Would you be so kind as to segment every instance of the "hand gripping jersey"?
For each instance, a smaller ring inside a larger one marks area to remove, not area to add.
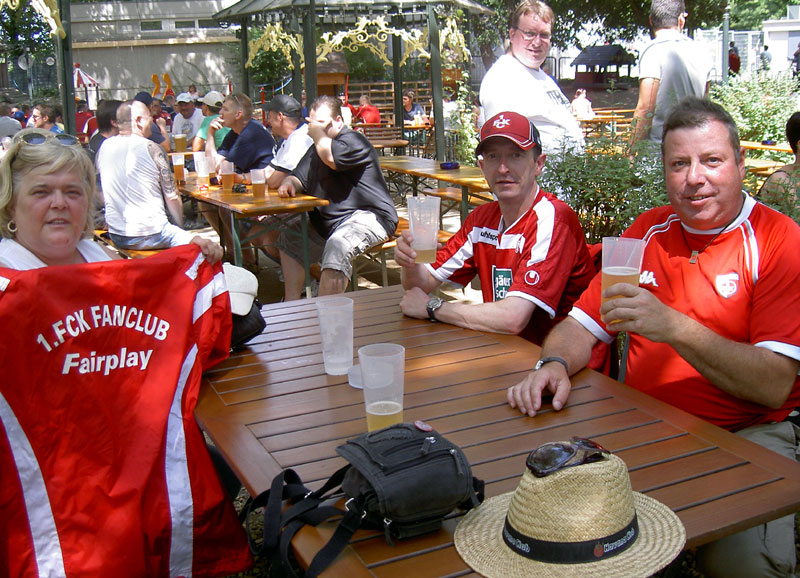
[[[691,251],[703,248],[717,231],[682,230],[681,222],[669,206],[644,212],[623,235],[647,240],[639,283],[664,303],[701,323],[726,339],[758,346],[800,361],[800,252],[800,228],[788,218],[747,197],[741,215],[730,227],[698,255],[696,263],[690,263]],[[750,426],[782,420],[800,403],[800,377],[796,378],[792,392],[782,408],[774,409],[734,397],[714,386],[667,344],[653,342],[631,332],[626,379],[627,384],[728,430],[735,431]],[[613,335],[599,319],[601,278],[599,274],[569,313],[599,339],[609,342]]]
[[[0,268],[0,311],[5,335],[0,344],[0,357],[3,366],[0,395],[0,576],[22,577],[199,577],[223,575],[246,569],[251,561],[244,532],[215,472],[194,416],[202,370],[227,357],[231,323],[230,306],[221,266],[208,264],[195,246],[182,246],[145,260],[108,262],[20,271]]]

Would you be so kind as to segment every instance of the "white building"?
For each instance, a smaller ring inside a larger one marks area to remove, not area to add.
[[[763,21],[764,44],[767,45],[772,56],[771,71],[783,71],[790,68],[792,57],[800,42],[800,6],[787,6],[787,17],[777,20]]]
[[[74,3],[70,5],[73,59],[81,68],[99,81],[101,98],[132,98],[135,93],[142,90],[152,92],[155,87],[152,77],[157,74],[160,84],[160,95],[166,88],[162,74],[169,74],[175,94],[186,90],[190,84],[195,84],[201,93],[212,89],[225,92],[229,78],[235,88],[240,85],[240,66],[231,47],[237,45],[236,31],[239,27],[222,28],[210,17],[237,0],[194,0],[190,2],[171,0],[117,0],[106,2]]]

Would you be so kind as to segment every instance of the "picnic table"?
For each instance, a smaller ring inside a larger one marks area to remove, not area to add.
[[[469,212],[469,198],[471,193],[489,191],[489,187],[480,168],[475,166],[461,165],[455,169],[442,169],[439,162],[432,159],[410,156],[385,156],[380,158],[381,168],[385,171],[409,175],[412,179],[412,190],[415,197],[418,193],[420,179],[432,179],[454,184],[460,186],[462,193],[461,213],[462,223]]]
[[[575,375],[569,404],[558,413],[546,404],[533,419],[506,405],[505,389],[523,379],[539,357],[540,348],[516,336],[483,333],[403,316],[399,308],[401,286],[348,294],[355,301],[355,347],[378,342],[400,343],[406,347],[404,420],[423,420],[464,449],[476,476],[486,481],[487,497],[515,490],[528,453],[540,444],[576,435],[595,439],[627,462],[633,488],[663,502],[675,511],[685,525],[690,548],[796,511],[800,506],[800,465],[589,369]],[[262,309],[268,328],[246,348],[206,373],[195,416],[253,496],[269,488],[272,478],[283,469],[292,467],[313,490],[346,462],[335,453],[335,446],[367,430],[362,392],[349,386],[346,378],[324,374],[315,299],[269,305]],[[439,532],[386,545],[382,531],[361,529],[324,576],[356,578],[475,576],[454,550],[452,534],[460,516],[453,516]],[[306,567],[336,526],[327,522],[317,527],[304,527],[292,542],[299,563]]]
[[[242,265],[242,256],[241,245],[270,229],[266,226],[256,226],[245,239],[241,239],[236,224],[236,219],[253,218],[264,215],[284,215],[301,214],[301,226],[306,290],[310,297],[310,284],[308,238],[308,213],[316,207],[330,204],[327,200],[301,194],[291,198],[278,197],[276,190],[268,191],[264,199],[254,200],[251,185],[247,185],[247,193],[224,192],[221,186],[211,185],[206,191],[197,186],[196,173],[186,173],[186,184],[179,185],[179,191],[200,202],[217,207],[226,211],[229,219],[228,223],[234,244],[234,264],[238,266]]]

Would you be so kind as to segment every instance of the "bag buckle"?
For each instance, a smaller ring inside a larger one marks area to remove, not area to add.
[[[345,503],[345,509],[349,511],[355,511],[360,513],[361,519],[363,520],[366,516],[367,513],[365,508],[363,511],[359,511],[355,509],[355,504],[353,508],[351,508],[351,503],[355,501],[355,498],[351,497]]]

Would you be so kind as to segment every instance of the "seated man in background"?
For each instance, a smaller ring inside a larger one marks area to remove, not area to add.
[[[166,120],[163,118],[153,118],[149,134],[146,138],[159,145],[168,154],[171,150],[171,145]],[[141,102],[149,109],[151,109],[153,99],[149,92],[141,91],[135,95],[133,100]]]
[[[275,141],[269,132],[263,125],[252,118],[253,104],[249,97],[241,93],[236,93],[225,97],[218,117],[209,124],[205,151],[214,159],[215,168],[219,168],[221,161],[226,160],[233,163],[238,183],[249,182],[249,171],[254,168],[263,169],[267,167],[272,159],[275,146]],[[215,140],[216,132],[224,128],[231,129],[218,149]]]
[[[180,93],[176,99],[176,104],[178,113],[174,116],[172,130],[173,135],[182,134],[186,136],[187,147],[191,146],[191,144],[204,118],[202,112],[196,108],[194,99],[187,93]]]
[[[352,273],[352,260],[363,252],[393,235],[398,221],[397,214],[381,170],[377,152],[362,134],[345,126],[341,114],[341,104],[338,99],[328,96],[320,96],[311,106],[308,132],[315,143],[277,190],[280,197],[294,197],[298,192],[329,200],[330,204],[316,209],[309,214],[312,225],[308,240],[312,263],[321,259],[321,272],[319,295],[342,294]],[[290,230],[282,230],[278,243],[285,282],[285,301],[300,299],[304,278],[299,218],[294,220]]]
[[[781,167],[772,173],[764,182],[758,194],[760,201],[792,218],[795,222],[800,223],[800,204],[798,203],[800,187],[800,152],[797,147],[800,140],[800,112],[794,112],[787,122],[785,131],[787,140],[795,157],[793,163]]]
[[[400,305],[404,314],[416,318],[445,322],[471,329],[519,335],[540,345],[549,330],[567,315],[573,303],[587,286],[596,272],[578,217],[570,207],[539,187],[537,179],[545,166],[546,156],[541,151],[540,135],[532,122],[516,112],[500,112],[482,126],[480,143],[476,150],[478,161],[492,192],[498,200],[476,208],[469,215],[461,228],[436,255],[436,260],[430,264],[416,264],[411,231],[404,231],[397,241],[395,260],[401,267],[402,283],[406,291]],[[476,275],[480,277],[484,303],[444,302],[441,298],[428,295],[445,281],[462,286],[468,284]],[[598,348],[595,366],[602,367],[607,349]]]
[[[570,378],[586,365],[592,346],[600,340],[611,344],[619,331],[628,332],[630,339],[626,384],[794,460],[798,458],[797,429],[789,415],[800,403],[800,293],[796,287],[800,272],[800,227],[788,218],[755,201],[741,190],[745,166],[736,125],[728,113],[718,105],[692,96],[674,106],[663,126],[662,156],[670,205],[647,211],[622,235],[646,241],[639,287],[618,282],[601,293],[601,275],[596,276],[568,316],[546,338],[536,370],[522,382],[508,389],[508,404],[531,416],[540,410],[544,393],[553,393],[553,409],[560,410],[567,401],[571,388]],[[795,568],[794,515],[704,545],[696,551],[699,569],[707,576],[791,576]]]
[[[356,112],[353,121],[357,123],[379,124],[381,121],[381,117],[379,109],[372,104],[370,96],[365,94],[360,97],[359,103],[360,105]]]
[[[182,229],[183,219],[182,205],[167,156],[161,147],[146,138],[152,124],[150,109],[139,101],[128,101],[119,106],[116,115],[119,134],[106,140],[97,156],[97,165],[100,175],[105,205],[105,214],[111,240],[118,248],[144,250],[165,248],[187,244],[192,242],[204,248],[216,244]]]
[[[171,131],[172,123],[172,119],[170,115],[164,108],[162,99],[157,98],[153,98],[151,105],[151,113],[155,122],[159,121],[157,120],[161,118],[165,120],[167,128]]]
[[[208,128],[213,121],[219,117],[219,112],[223,104],[224,98],[222,94],[217,91],[209,91],[199,100],[204,118],[191,145],[192,151],[205,151],[208,132]],[[223,127],[214,133],[215,144],[218,149],[220,147],[224,139],[230,131],[230,128]]]

